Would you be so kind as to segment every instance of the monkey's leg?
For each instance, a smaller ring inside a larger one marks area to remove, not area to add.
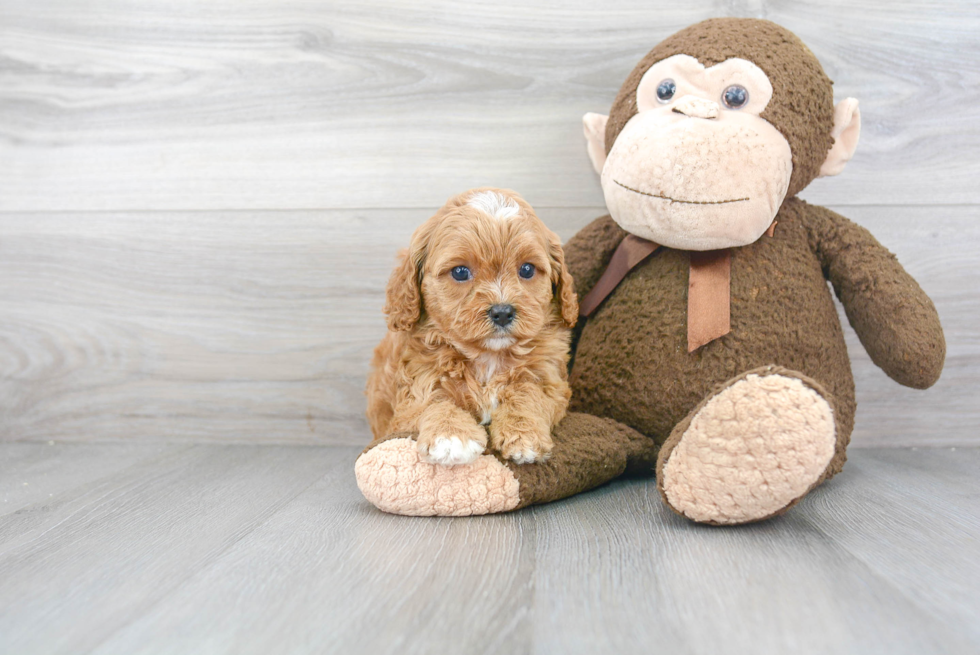
[[[665,502],[676,512],[695,521],[712,524],[739,524],[761,520],[784,512],[835,471],[831,465],[836,451],[844,448],[843,438],[839,444],[831,397],[818,383],[797,372],[771,366],[751,371],[731,380],[697,407],[674,429],[658,455],[657,469],[658,487]]]
[[[553,431],[554,448],[550,459],[541,463],[518,465],[491,454],[483,454],[472,464],[447,467],[428,463],[420,459],[413,434],[395,434],[375,441],[361,454],[355,464],[357,483],[366,499],[383,511],[396,514],[420,516],[462,516],[504,512],[564,498],[600,485],[627,472],[652,472],[656,458],[656,447],[652,439],[612,420],[572,412]]]

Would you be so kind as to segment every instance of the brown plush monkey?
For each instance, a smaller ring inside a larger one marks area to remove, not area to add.
[[[855,415],[853,381],[841,327],[826,281],[830,281],[851,323],[874,362],[900,384],[925,389],[939,379],[946,347],[934,305],[898,262],[866,230],[824,208],[809,205],[794,197],[816,177],[839,174],[856,149],[860,123],[856,100],[846,99],[834,106],[831,84],[815,57],[795,35],[771,22],[752,19],[713,19],[689,27],[663,41],[644,57],[625,81],[608,117],[590,114],[584,118],[589,154],[599,174],[610,215],[593,221],[565,246],[585,316],[578,327],[571,377],[573,412],[555,429],[552,460],[518,467],[484,454],[476,466],[434,469],[411,452],[373,442],[356,463],[357,480],[366,497],[380,508],[413,514],[468,514],[507,510],[569,496],[628,472],[651,472],[655,466],[661,496],[673,510],[698,522],[727,525],[760,520],[787,510],[818,484],[841,470]]]

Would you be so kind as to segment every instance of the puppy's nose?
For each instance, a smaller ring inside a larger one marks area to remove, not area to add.
[[[497,326],[502,327],[506,327],[511,324],[514,319],[516,312],[513,306],[508,304],[495,304],[488,311],[491,321]]]

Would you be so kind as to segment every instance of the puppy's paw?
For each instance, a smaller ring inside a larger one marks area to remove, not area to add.
[[[545,461],[550,458],[553,447],[553,442],[549,433],[521,432],[513,432],[502,429],[495,437],[494,442],[502,457],[518,464],[526,464]]]
[[[517,464],[526,464],[545,461],[551,457],[550,449],[544,452],[540,452],[532,448],[528,448],[523,450],[502,454],[505,458],[510,460]]]
[[[463,464],[470,464],[483,454],[486,445],[487,435],[485,429],[474,421],[472,425],[456,425],[449,423],[440,425],[435,429],[421,429],[418,439],[418,450],[423,459],[430,463],[451,466]]]
[[[429,463],[450,466],[473,463],[484,451],[486,446],[474,440],[463,441],[458,436],[437,436],[428,443],[419,440],[418,449],[423,458]]]

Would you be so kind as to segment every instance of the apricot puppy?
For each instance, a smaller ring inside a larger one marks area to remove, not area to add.
[[[513,191],[486,188],[468,191],[455,197],[417,229],[388,282],[385,310],[389,331],[375,351],[367,387],[368,417],[375,439],[397,432],[416,432],[420,454],[431,463],[446,465],[471,464],[489,446],[506,458],[521,464],[545,460],[552,450],[551,429],[564,417],[571,392],[566,378],[570,331],[578,316],[576,295],[558,237],[540,221],[528,204]]]

